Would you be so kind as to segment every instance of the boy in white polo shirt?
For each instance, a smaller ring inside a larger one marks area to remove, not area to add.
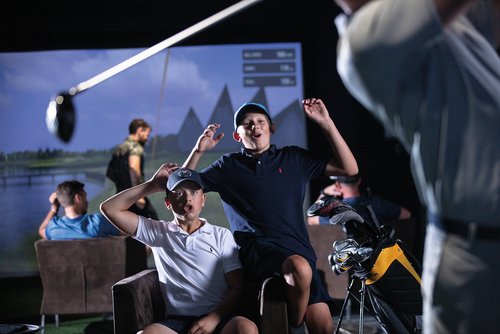
[[[179,169],[176,164],[164,164],[149,181],[123,191],[101,203],[101,211],[116,227],[152,248],[166,307],[166,320],[152,324],[143,329],[143,333],[194,333],[198,331],[205,333],[241,333],[258,334],[258,329],[254,322],[244,317],[234,314],[238,304],[243,284],[242,266],[238,258],[238,249],[231,233],[228,229],[210,224],[199,215],[205,203],[205,196],[202,182],[197,172],[186,168]],[[140,198],[165,189],[166,184],[165,206],[175,215],[172,222],[159,221],[139,216],[127,209]]]

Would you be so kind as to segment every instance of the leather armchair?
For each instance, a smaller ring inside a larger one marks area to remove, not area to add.
[[[148,325],[164,318],[165,314],[165,306],[162,296],[156,269],[148,269],[134,275],[121,280],[113,285],[114,334],[135,334]],[[243,297],[243,312],[252,312],[248,309],[259,310],[259,321],[260,334],[288,334],[288,322],[286,306],[285,289],[284,281],[277,277],[271,277],[258,284],[249,283]]]
[[[109,313],[113,312],[111,287],[117,281],[147,268],[147,255],[145,246],[141,243],[128,236],[113,237],[72,240],[39,240],[35,242],[35,248],[41,280],[43,287],[43,297],[41,307],[42,327],[45,323],[45,315],[56,315],[56,326],[58,326],[58,314],[67,314]]]

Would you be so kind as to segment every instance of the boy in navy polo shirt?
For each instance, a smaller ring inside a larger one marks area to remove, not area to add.
[[[234,115],[234,127],[233,138],[244,145],[241,152],[227,153],[200,172],[206,191],[218,191],[235,239],[240,248],[240,257],[248,279],[261,280],[274,275],[281,275],[287,283],[288,314],[290,325],[296,327],[305,321],[309,333],[333,333],[333,322],[327,302],[331,300],[321,282],[316,267],[316,255],[309,241],[304,219],[303,205],[308,183],[313,178],[325,175],[355,175],[358,171],[356,160],[330,117],[327,109],[320,99],[311,98],[302,101],[306,116],[319,125],[329,141],[332,154],[332,159],[317,157],[305,149],[294,146],[278,148],[270,143],[270,139],[276,128],[265,106],[255,103],[247,103],[241,106]],[[210,124],[199,138],[184,166],[195,169],[203,153],[213,148],[224,136],[216,133],[221,124]]]

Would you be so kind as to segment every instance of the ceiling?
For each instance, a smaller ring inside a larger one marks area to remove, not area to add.
[[[0,15],[0,30],[2,37],[0,52],[64,49],[142,47],[149,47],[238,2],[233,0],[184,0],[180,1],[158,0],[135,1],[129,0],[89,0],[81,1],[59,0],[4,0],[2,13]],[[334,31],[333,18],[340,11],[332,0],[287,1],[283,0],[263,0],[184,41],[178,45],[208,44],[300,41],[320,26],[317,22],[327,22]]]

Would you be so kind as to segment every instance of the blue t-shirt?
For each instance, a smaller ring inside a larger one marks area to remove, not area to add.
[[[76,218],[72,219],[65,216],[61,217],[57,216],[51,219],[45,231],[47,239],[52,240],[77,239],[85,239],[97,237],[103,237],[119,235],[120,231],[113,225],[100,213],[94,214],[84,214]]]
[[[288,146],[280,149],[272,146],[257,159],[243,149],[239,152],[225,154],[208,167],[201,171],[200,175],[205,186],[205,191],[214,191],[219,193],[231,229],[237,242],[241,246],[247,236],[266,237],[272,239],[278,244],[312,261],[316,261],[316,256],[309,241],[303,211],[304,200],[309,181],[313,178],[323,175],[329,158],[316,157],[306,150],[296,146]]]

